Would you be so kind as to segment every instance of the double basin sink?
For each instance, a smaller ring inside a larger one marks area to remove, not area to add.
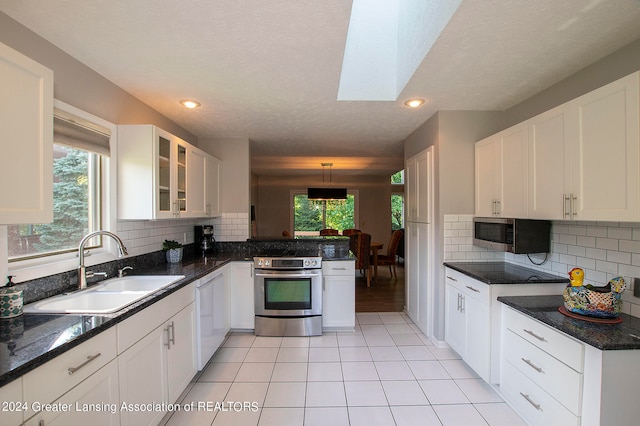
[[[32,313],[105,314],[116,312],[156,291],[184,278],[184,275],[143,275],[138,276],[128,276],[108,279],[87,289],[68,294],[48,298],[25,306],[23,312]]]

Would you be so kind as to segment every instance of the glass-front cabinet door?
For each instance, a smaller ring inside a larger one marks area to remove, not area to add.
[[[186,146],[181,144],[178,141],[177,146],[177,191],[175,211],[176,216],[180,216],[180,214],[186,212],[187,200],[187,171],[186,173],[187,165],[187,150]]]
[[[158,188],[157,186],[158,195],[157,208],[159,213],[170,214],[172,209],[171,178],[171,141],[168,139],[158,135],[158,142],[159,146],[158,151]]]
[[[156,128],[156,138],[158,158],[157,165],[157,183],[156,218],[163,218],[180,217],[180,214],[186,212],[187,186],[187,156],[186,154],[188,145],[180,139],[168,133]]]

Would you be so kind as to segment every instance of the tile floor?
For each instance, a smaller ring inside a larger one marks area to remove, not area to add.
[[[190,412],[180,411],[165,419],[166,426],[194,425],[309,426],[323,425],[338,426],[473,425],[512,426],[525,424],[499,396],[496,392],[481,379],[451,350],[435,348],[404,313],[358,313],[355,332],[330,332],[318,337],[257,337],[248,333],[232,333],[202,372],[194,380],[180,405],[194,402],[196,409]]]

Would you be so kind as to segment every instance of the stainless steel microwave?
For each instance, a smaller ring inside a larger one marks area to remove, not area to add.
[[[510,218],[476,217],[474,220],[474,230],[473,243],[474,245],[517,254],[546,253],[550,253],[551,227],[551,222],[546,220],[516,219]]]

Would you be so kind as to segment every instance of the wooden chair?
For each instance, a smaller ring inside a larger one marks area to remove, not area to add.
[[[345,236],[349,236],[356,233],[360,233],[361,231],[361,230],[353,228],[349,228],[351,229],[347,229],[343,230],[342,235]]]
[[[389,266],[390,274],[397,280],[397,273],[396,269],[397,259],[397,253],[399,244],[404,234],[403,230],[395,230],[392,234],[387,250],[387,255],[379,255],[377,259],[377,266]]]
[[[366,271],[367,287],[370,287],[371,277],[371,270],[372,266],[370,262],[370,253],[371,235],[366,233],[356,233],[349,237],[354,239],[355,243],[355,249],[354,253],[356,257],[355,269],[359,269],[361,271]]]
[[[339,235],[339,234],[338,230],[334,229],[326,228],[328,229],[324,229],[320,230],[320,236],[335,236]]]

